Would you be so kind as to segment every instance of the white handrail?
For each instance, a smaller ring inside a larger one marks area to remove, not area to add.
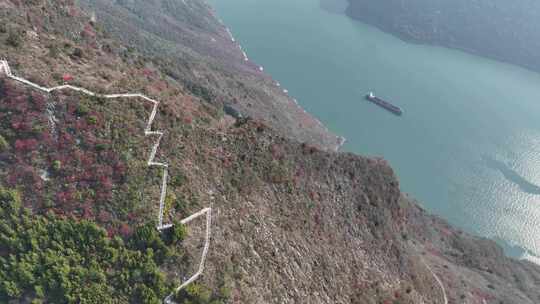
[[[443,283],[442,282],[435,272],[432,269],[425,261],[420,255],[420,259],[421,261],[426,267],[430,272],[439,286],[441,290],[443,298],[443,300],[442,298],[443,304],[448,304],[448,299],[446,294],[446,290]]]
[[[210,239],[211,233],[211,208],[206,208],[180,221],[181,224],[186,224],[199,217],[204,214],[206,214],[206,225],[205,242],[201,258],[197,272],[190,278],[183,283],[172,293],[165,298],[164,302],[167,304],[175,304],[174,300],[172,299],[175,294],[176,293],[194,281],[203,273],[205,265],[206,258],[209,248]]]
[[[2,59],[0,62],[0,71],[3,71],[7,77],[30,86],[34,88],[48,93],[59,90],[69,89],[83,93],[90,96],[110,99],[117,98],[140,98],[146,101],[153,103],[153,107],[144,132],[145,136],[158,136],[158,137],[151,149],[150,155],[147,162],[148,166],[155,166],[163,168],[162,179],[159,203],[158,224],[157,229],[160,231],[173,227],[173,224],[163,224],[163,218],[165,210],[165,201],[167,188],[168,172],[168,164],[154,161],[164,132],[159,131],[153,131],[151,127],[157,113],[157,109],[159,105],[159,101],[153,99],[139,93],[115,94],[103,94],[95,93],[86,89],[70,85],[63,85],[50,88],[43,87],[28,80],[13,75],[7,60]],[[204,270],[204,266],[209,247],[211,231],[211,208],[206,208],[180,221],[181,224],[186,224],[190,222],[201,215],[206,214],[206,227],[205,242],[201,259],[197,272],[191,277],[179,286],[176,290],[177,292],[197,279],[201,275]],[[171,299],[175,293],[172,293],[164,299],[164,303],[174,303]]]

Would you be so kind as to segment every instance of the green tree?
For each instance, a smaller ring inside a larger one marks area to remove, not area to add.
[[[155,227],[154,223],[148,223],[148,224],[138,227],[135,231],[130,241],[130,245],[133,249],[142,251],[146,251],[151,250],[150,252],[153,256],[155,262],[160,264],[164,262],[166,258],[170,257],[171,254],[169,249],[161,237],[159,233]]]
[[[212,298],[212,294],[211,290],[203,285],[196,283],[192,283],[185,288],[179,291],[176,295],[176,300],[182,303],[187,302],[185,303],[202,304],[209,304]]]
[[[186,226],[177,221],[173,221],[173,225],[171,228],[164,231],[164,239],[166,244],[169,245],[174,245],[184,240],[187,234],[187,231]]]
[[[9,144],[5,138],[1,135],[0,136],[0,152],[3,152],[9,149]]]
[[[32,299],[32,303],[150,303],[160,303],[163,298],[172,291],[173,286],[166,281],[159,267],[164,258],[163,252],[170,252],[153,225],[146,225],[138,228],[134,239],[129,239],[125,242],[118,238],[109,238],[105,230],[90,222],[59,218],[53,214],[37,215],[22,207],[20,194],[15,190],[0,188],[0,304],[24,298]],[[161,253],[160,259],[155,257]]]

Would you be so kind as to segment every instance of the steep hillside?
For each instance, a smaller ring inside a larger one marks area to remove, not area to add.
[[[377,1],[359,0],[349,0],[350,5],[347,11],[347,15],[362,21],[376,26],[405,40],[418,43],[433,44],[462,50],[483,56],[519,65],[532,70],[540,71],[540,55],[537,51],[540,47],[540,4],[533,0],[518,0],[514,1],[496,0],[481,0],[477,1],[467,0],[448,1],[444,0],[414,0],[410,1],[388,0]]]
[[[176,295],[177,303],[447,303],[538,303],[540,299],[540,269],[531,263],[507,259],[493,242],[468,236],[425,212],[401,192],[393,171],[384,160],[327,151],[296,140],[266,120],[247,118],[236,119],[224,113],[219,95],[198,94],[192,74],[198,69],[188,56],[183,72],[173,77],[160,60],[170,60],[156,52],[152,55],[116,37],[117,27],[78,7],[73,1],[39,1],[25,2],[0,0],[0,54],[10,62],[12,73],[47,87],[65,82],[105,94],[138,91],[161,101],[153,127],[165,131],[156,159],[170,164],[164,219],[179,228],[158,233],[155,228],[162,171],[147,166],[147,157],[155,139],[143,135],[151,105],[130,98],[110,99],[96,98],[67,89],[45,94],[0,73],[0,279],[0,302],[22,303],[157,303],[197,269],[203,245],[204,227],[202,220],[182,227],[177,221],[209,205],[213,209],[211,246],[202,278]],[[204,11],[191,10],[179,28],[197,33],[212,24],[221,29],[204,6],[196,6]],[[121,5],[134,5],[130,10],[149,10],[135,1],[119,1]],[[189,1],[158,1],[155,5],[180,5]],[[132,32],[142,35],[148,31],[131,24]],[[232,80],[220,74],[224,83],[231,85],[245,78]],[[222,66],[205,65],[208,72],[221,71]]]
[[[309,114],[304,111],[278,86],[277,82],[260,70],[258,65],[250,60],[246,61],[240,46],[217,20],[210,9],[203,1],[195,0],[176,1],[142,0],[109,1],[105,0],[79,0],[88,11],[95,12],[99,21],[106,25],[109,33],[133,49],[145,55],[170,78],[196,95],[209,102],[225,104],[233,107],[245,116],[249,116],[265,122],[289,138],[312,144],[324,149],[337,150],[342,143],[343,139],[334,135]]]

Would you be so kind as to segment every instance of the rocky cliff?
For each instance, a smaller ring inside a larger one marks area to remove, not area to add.
[[[415,201],[400,192],[399,184],[390,166],[382,159],[334,152],[309,130],[292,133],[269,117],[273,115],[287,122],[291,114],[278,112],[286,99],[270,83],[268,77],[229,59],[243,57],[206,6],[194,0],[145,2],[129,1],[106,2],[38,1],[25,2],[0,0],[0,54],[10,62],[12,73],[44,86],[54,86],[64,82],[102,93],[139,92],[161,101],[153,128],[166,131],[155,159],[169,163],[169,175],[164,218],[172,223],[210,205],[213,211],[211,244],[203,277],[176,296],[179,303],[517,303],[532,304],[540,302],[540,268],[530,263],[507,258],[493,242],[471,236],[426,213]],[[203,248],[204,222],[191,223],[184,232],[160,233],[145,228],[156,219],[162,173],[147,166],[146,160],[154,139],[144,136],[145,122],[152,109],[147,104],[127,99],[113,100],[94,98],[71,90],[42,93],[1,73],[0,85],[0,202],[4,211],[0,215],[0,300],[12,303],[157,303],[196,270]],[[239,109],[252,108],[254,118],[234,118],[223,111],[224,97],[239,98],[248,93]],[[258,117],[262,101],[277,112]],[[185,7],[182,15],[169,16],[175,7]],[[164,45],[173,47],[172,55],[167,55]],[[27,211],[14,210],[18,203]]]
[[[465,0],[452,1],[438,0],[433,1],[427,0],[400,1],[396,0],[371,1],[366,0],[349,0],[348,15],[363,22],[374,25],[407,41],[418,43],[438,45],[453,48],[522,66],[531,70],[540,71],[540,54],[536,51],[540,46],[540,4],[535,1],[527,0],[509,1],[499,0],[495,1],[483,0],[479,1]]]

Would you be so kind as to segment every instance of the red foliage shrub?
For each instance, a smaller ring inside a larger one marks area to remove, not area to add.
[[[129,237],[132,234],[133,230],[130,226],[125,223],[122,223],[119,229],[119,233],[125,238]]]
[[[310,191],[309,196],[312,201],[318,201],[320,200],[320,196],[319,193],[318,193],[314,191]]]
[[[94,38],[96,37],[96,33],[94,29],[91,24],[86,24],[81,34],[83,38]]]
[[[142,74],[146,76],[147,77],[153,76],[155,72],[147,68],[145,68],[142,70]]]
[[[46,100],[44,96],[40,94],[34,93],[31,94],[31,99],[37,111],[40,112],[44,111],[46,107]]]
[[[56,199],[57,203],[62,204],[60,205],[65,205],[73,199],[73,194],[69,191],[62,191],[56,193]]]
[[[117,161],[113,168],[114,175],[114,179],[117,180],[122,180],[127,172],[127,167],[124,163],[118,162]]]
[[[83,218],[89,220],[93,220],[94,218],[94,214],[91,203],[91,202],[86,201],[83,207]]]
[[[80,12],[77,7],[73,6],[70,6],[68,12],[69,16],[72,17],[78,17],[80,16]]]
[[[282,160],[284,157],[284,153],[283,148],[276,144],[272,144],[270,147],[270,151],[273,159],[276,160]]]
[[[112,218],[111,214],[108,212],[104,210],[101,210],[98,215],[98,220],[102,222],[109,222]]]
[[[4,181],[11,187],[22,187],[23,201],[29,206],[40,206],[42,211],[52,210],[57,213],[88,219],[97,219],[107,225],[112,218],[111,212],[97,210],[103,206],[109,206],[115,192],[125,180],[128,169],[113,147],[108,131],[103,123],[106,119],[103,113],[90,111],[87,116],[95,116],[95,123],[90,124],[88,120],[77,115],[78,98],[64,102],[67,97],[62,95],[56,99],[55,116],[59,121],[54,129],[50,128],[46,110],[46,97],[38,92],[21,91],[7,81],[0,80],[0,126],[17,135],[7,139],[13,148],[6,152],[11,160],[6,169],[8,173]],[[48,169],[50,182],[45,182],[40,176],[38,169]],[[116,233],[129,233],[129,226],[110,231]],[[71,75],[65,75],[64,81],[72,79]],[[137,217],[119,220],[135,221]],[[141,131],[132,127],[132,133]],[[48,200],[52,196],[52,207]]]
[[[20,152],[25,152],[32,151],[36,150],[38,146],[38,141],[35,139],[31,138],[29,139],[17,139],[15,142],[15,149]]]
[[[64,82],[66,82],[73,81],[74,79],[72,75],[68,74],[64,74],[62,78]]]
[[[107,230],[107,234],[109,238],[111,238],[115,235],[117,234],[117,230],[113,227],[109,227],[105,230]]]
[[[162,91],[168,88],[168,82],[164,81],[160,81],[155,84],[155,88],[160,91]]]
[[[111,178],[108,176],[101,176],[100,179],[100,183],[103,191],[109,191],[113,188],[113,184]]]

